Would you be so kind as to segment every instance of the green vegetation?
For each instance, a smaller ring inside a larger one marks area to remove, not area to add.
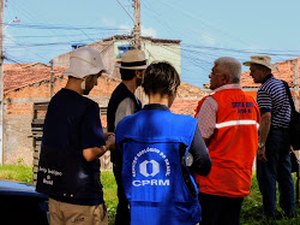
[[[252,188],[250,196],[246,198],[243,204],[241,216],[241,225],[268,225],[273,223],[264,220],[262,216],[262,202],[261,197],[256,180],[256,178],[254,175]],[[112,225],[114,224],[114,216],[116,211],[117,197],[116,190],[116,186],[113,174],[111,171],[102,171],[101,178],[102,183],[104,188],[104,196],[108,210],[109,214],[109,224]],[[0,167],[0,179],[19,181],[28,183],[32,183],[32,171],[31,167],[20,165],[5,165]],[[289,219],[285,218],[281,211],[278,205],[278,213],[279,217],[275,224],[278,225],[300,225],[300,217],[293,219]],[[300,215],[300,211],[299,204],[297,204],[297,214]]]
[[[298,218],[290,219],[286,218],[280,208],[279,204],[277,205],[277,209],[278,211],[276,213],[278,218],[275,223],[271,221],[268,221],[263,218],[262,211],[262,197],[259,191],[258,185],[257,182],[255,174],[253,177],[251,191],[250,195],[245,199],[242,206],[241,217],[241,225],[296,225],[300,225],[300,219],[299,215]],[[297,214],[300,215],[300,206],[298,202],[296,206]],[[279,199],[279,196],[277,196],[277,199]],[[277,193],[278,195],[278,190]]]
[[[22,182],[27,183],[31,183],[33,182],[32,171],[31,167],[26,166],[19,164],[17,165],[6,165],[0,166],[0,179],[10,180]]]
[[[102,171],[101,174],[101,181],[103,186],[104,196],[105,202],[108,210],[109,224],[109,225],[113,225],[114,223],[114,218],[116,211],[117,201],[118,203],[117,194],[117,188],[114,177],[113,172],[109,171]]]

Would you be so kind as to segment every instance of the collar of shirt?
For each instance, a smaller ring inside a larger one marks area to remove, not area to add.
[[[213,92],[215,92],[228,89],[241,89],[241,88],[240,84],[227,84],[225,85],[224,85],[214,90]]]
[[[169,109],[166,105],[158,104],[148,104],[146,105],[145,105],[143,109],[146,110],[165,110],[169,111]]]
[[[262,83],[264,83],[271,78],[273,78],[273,74],[270,74],[268,75],[264,78]]]

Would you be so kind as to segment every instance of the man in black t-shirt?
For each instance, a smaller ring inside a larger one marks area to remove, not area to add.
[[[134,94],[136,90],[141,83],[146,65],[146,60],[145,53],[140,50],[132,49],[134,50],[130,50],[124,54],[121,60],[120,71],[122,81],[116,88],[113,92],[108,104],[107,119],[107,128],[109,132],[114,132],[116,126],[121,119],[138,111],[141,110],[142,105],[140,101]],[[115,221],[115,225],[129,225],[130,221],[128,205],[125,195],[121,186],[121,179],[118,172],[117,173],[118,167],[116,163],[115,156],[113,152],[111,152],[111,160],[113,164],[113,169],[115,177],[118,187],[118,195],[119,203],[118,203]]]
[[[49,104],[44,124],[36,190],[49,196],[49,208],[51,224],[69,224],[79,222],[86,225],[108,225],[106,209],[104,203],[102,187],[100,180],[100,164],[99,157],[103,155],[107,150],[114,148],[114,134],[103,134],[102,128],[99,115],[99,107],[97,103],[82,95],[87,95],[97,83],[98,78],[104,70],[100,54],[97,50],[87,47],[77,49],[70,57],[70,67],[64,73],[69,77],[66,86],[53,96]]]

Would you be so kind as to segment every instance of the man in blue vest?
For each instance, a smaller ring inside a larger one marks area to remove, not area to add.
[[[87,47],[83,47],[74,51],[70,58],[70,67],[64,72],[68,79],[66,86],[56,93],[50,101],[44,124],[41,151],[37,177],[37,191],[45,194],[49,196],[49,208],[51,225],[66,224],[108,225],[107,213],[104,203],[102,187],[100,180],[100,162],[99,157],[103,155],[108,149],[114,149],[114,135],[110,135],[105,138],[102,130],[99,112],[99,107],[97,103],[82,95],[87,95],[97,83],[98,78],[104,70],[102,60],[98,51],[92,48]]]
[[[145,53],[141,50],[133,49],[126,52],[123,56],[121,60],[120,71],[122,81],[116,88],[113,92],[110,99],[108,104],[107,119],[107,128],[109,132],[115,132],[115,127],[121,119],[138,111],[141,110],[142,105],[139,99],[134,94],[137,88],[140,86],[142,79],[144,71],[146,68],[146,60]],[[121,177],[117,176],[121,173],[116,172],[118,168],[118,166],[115,161],[115,153],[111,151],[111,160],[113,164],[113,169],[115,177],[118,187],[117,191],[118,197],[118,204],[115,219],[115,225],[129,225],[130,219],[128,204],[121,183]]]
[[[130,205],[131,225],[160,225],[164,224],[179,225],[196,225],[201,219],[201,208],[198,199],[198,192],[196,184],[191,174],[195,172],[204,176],[209,173],[211,166],[211,161],[206,147],[197,124],[197,120],[190,116],[171,113],[169,109],[175,98],[178,86],[180,85],[180,78],[175,68],[168,63],[164,62],[152,63],[146,70],[142,86],[146,94],[149,98],[149,104],[144,107],[141,111],[126,117],[118,123],[116,130],[116,139],[118,152],[116,160],[121,167],[122,182],[126,196]]]

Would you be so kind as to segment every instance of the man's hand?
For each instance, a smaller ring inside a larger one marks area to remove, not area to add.
[[[261,146],[263,147],[258,147],[258,152],[257,153],[258,159],[263,161],[267,161],[265,150],[265,146]]]
[[[113,132],[106,132],[105,134],[104,132],[104,137],[107,142],[108,137],[112,135],[114,136],[116,134]]]
[[[109,150],[115,150],[115,134],[113,133],[107,133],[106,141],[106,145]]]

